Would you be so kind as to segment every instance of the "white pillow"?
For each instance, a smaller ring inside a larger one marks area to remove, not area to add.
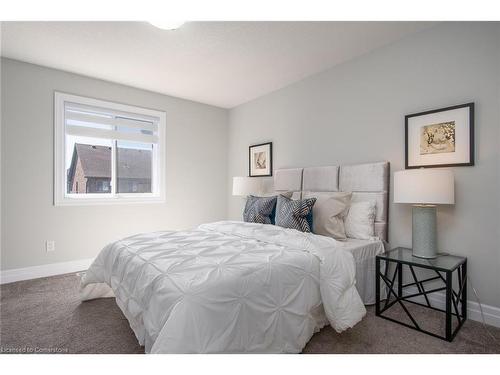
[[[374,239],[374,224],[376,212],[376,201],[360,201],[358,202],[352,202],[344,222],[347,237],[359,239]]]

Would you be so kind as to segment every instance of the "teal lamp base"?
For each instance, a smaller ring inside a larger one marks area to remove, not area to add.
[[[437,233],[436,224],[437,220],[436,215],[436,206],[430,205],[414,205],[412,208],[412,244],[413,256],[423,258],[432,259],[437,257]]]

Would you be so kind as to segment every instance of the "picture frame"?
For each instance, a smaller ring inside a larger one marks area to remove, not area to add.
[[[249,177],[263,177],[272,176],[272,142],[268,142],[266,143],[258,144],[249,146]]]
[[[405,116],[405,169],[465,166],[474,166],[474,102],[464,104],[458,105],[411,114]]]

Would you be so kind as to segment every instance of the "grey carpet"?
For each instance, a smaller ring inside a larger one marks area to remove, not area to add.
[[[79,278],[75,275],[71,274],[1,285],[0,324],[0,348],[2,352],[17,350],[21,352],[103,353],[143,353],[127,321],[113,299],[102,299],[80,303],[78,297]],[[367,316],[355,327],[341,334],[328,327],[315,334],[305,348],[303,353],[500,353],[500,328],[487,327],[496,340],[489,336],[481,324],[470,320],[466,322],[452,344],[374,316],[374,308],[369,306]],[[428,322],[427,326],[431,329],[443,328],[443,320],[440,314],[414,305],[413,310],[421,319]],[[402,319],[405,313],[394,309],[393,315]]]

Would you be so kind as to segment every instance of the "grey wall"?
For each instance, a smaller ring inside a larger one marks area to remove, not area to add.
[[[404,115],[421,111],[472,101],[476,102],[476,166],[453,168],[456,180],[456,205],[438,208],[439,239],[441,250],[468,256],[471,281],[485,304],[500,306],[500,228],[499,221],[500,207],[499,156],[500,134],[500,23],[455,23],[443,24],[405,39],[238,107],[230,111],[228,187],[232,176],[248,175],[248,148],[250,144],[273,141],[275,168],[355,163],[382,160],[390,160],[392,172],[404,168]],[[390,203],[390,244],[394,246],[411,244],[411,207]],[[228,216],[233,219],[241,218],[242,199],[228,196]]]
[[[2,58],[2,96],[2,145],[1,149],[2,183],[2,237],[1,270],[11,269],[94,257],[106,243],[137,232],[191,227],[200,223],[226,218],[227,186],[227,110],[162,95],[90,78]],[[54,90],[161,110],[167,112],[166,189],[167,202],[163,204],[53,207],[53,105]],[[47,253],[43,247],[46,239],[56,240],[56,251]]]

